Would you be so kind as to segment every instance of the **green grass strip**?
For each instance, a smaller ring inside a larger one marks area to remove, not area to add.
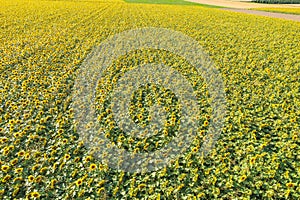
[[[125,0],[125,2],[132,3],[136,3],[153,4],[160,4],[177,5],[188,5],[199,6],[213,8],[222,8],[221,6],[217,6],[204,4],[195,3],[182,0]]]

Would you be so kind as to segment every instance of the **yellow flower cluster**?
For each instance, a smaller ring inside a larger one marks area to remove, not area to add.
[[[0,199],[102,199],[234,199],[238,197],[250,199],[300,199],[300,127],[300,79],[300,24],[295,22],[259,17],[195,6],[128,4],[120,0],[52,1],[28,0],[0,0],[0,184]],[[225,123],[220,137],[214,148],[206,158],[199,152],[212,118],[209,95],[205,81],[184,58],[164,50],[150,49],[143,49],[131,52],[117,59],[101,78],[97,88],[95,106],[99,123],[102,131],[108,139],[119,147],[134,152],[150,152],[162,147],[175,137],[180,123],[180,104],[173,92],[163,87],[149,84],[141,87],[133,93],[129,110],[133,121],[142,126],[146,126],[152,119],[149,115],[149,107],[155,104],[161,104],[167,115],[164,128],[149,138],[139,139],[129,136],[118,128],[112,114],[110,96],[118,79],[128,71],[134,69],[141,63],[164,63],[179,71],[191,84],[196,92],[200,109],[203,113],[199,117],[199,131],[190,148],[164,168],[155,172],[129,173],[111,169],[107,164],[96,159],[80,139],[74,119],[71,92],[81,64],[94,47],[109,36],[123,31],[143,27],[162,27],[179,31],[197,40],[207,52],[220,72],[224,81],[228,108]]]

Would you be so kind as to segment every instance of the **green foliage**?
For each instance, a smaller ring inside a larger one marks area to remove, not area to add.
[[[222,8],[219,6],[209,5],[196,3],[190,2],[183,0],[125,0],[126,2],[131,3],[137,3],[154,4],[162,4],[179,5],[190,5],[199,6],[215,8]]]

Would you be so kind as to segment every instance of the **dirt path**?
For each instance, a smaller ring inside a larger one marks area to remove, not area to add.
[[[270,17],[291,20],[300,22],[300,15],[287,14],[279,13],[268,12],[262,11],[251,10],[241,9],[229,8],[225,8],[221,10],[227,10],[231,11],[244,13],[248,14],[252,14],[257,15]]]
[[[249,10],[247,9],[256,8],[265,8],[269,7],[276,8],[276,7],[283,8],[299,8],[300,10],[300,4],[264,4],[252,3],[251,0],[243,0],[245,1],[237,0],[185,0],[187,1],[199,3],[204,4],[220,6],[227,7],[222,10],[227,10],[237,12],[256,15],[285,19],[300,22],[300,15],[287,14],[279,13],[268,12],[264,11]]]
[[[204,4],[221,6],[230,8],[245,9],[256,8],[260,8],[265,7],[263,8],[269,7],[292,8],[300,8],[300,4],[266,4],[252,3],[251,0],[185,0],[187,1],[199,3]]]

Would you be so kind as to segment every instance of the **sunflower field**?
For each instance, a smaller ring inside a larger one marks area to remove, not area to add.
[[[258,8],[254,10],[259,10],[271,12],[284,13],[291,14],[300,15],[300,8]]]
[[[300,199],[300,37],[300,23],[286,20],[243,14],[211,8],[189,5],[159,5],[127,3],[121,0],[56,0],[0,0],[0,182],[0,199],[184,199]],[[105,96],[113,89],[113,85],[124,71],[133,69],[141,63],[167,63],[183,74],[197,92],[199,105],[202,111],[199,117],[199,130],[190,148],[167,166],[157,171],[131,173],[113,169],[96,157],[82,141],[74,122],[74,112],[71,93],[81,65],[92,49],[110,36],[125,31],[144,27],[152,27],[165,28],[181,32],[197,41],[205,50],[220,73],[224,82],[227,106],[225,121],[221,134],[214,147],[207,155],[197,154],[209,127],[211,118],[211,111],[207,86],[201,75],[195,74],[191,65],[180,57],[163,50],[144,49],[135,51],[117,59],[99,82],[97,89],[97,114],[106,138],[129,151],[138,152],[152,151],[165,145],[176,136],[176,125],[181,120],[178,114],[179,104],[172,91],[152,85],[145,85],[133,93],[130,109],[132,120],[144,127],[150,121],[147,109],[155,102],[160,102],[168,113],[167,122],[174,125],[157,133],[157,137],[136,140],[123,134],[117,129],[110,110],[109,99]]]

